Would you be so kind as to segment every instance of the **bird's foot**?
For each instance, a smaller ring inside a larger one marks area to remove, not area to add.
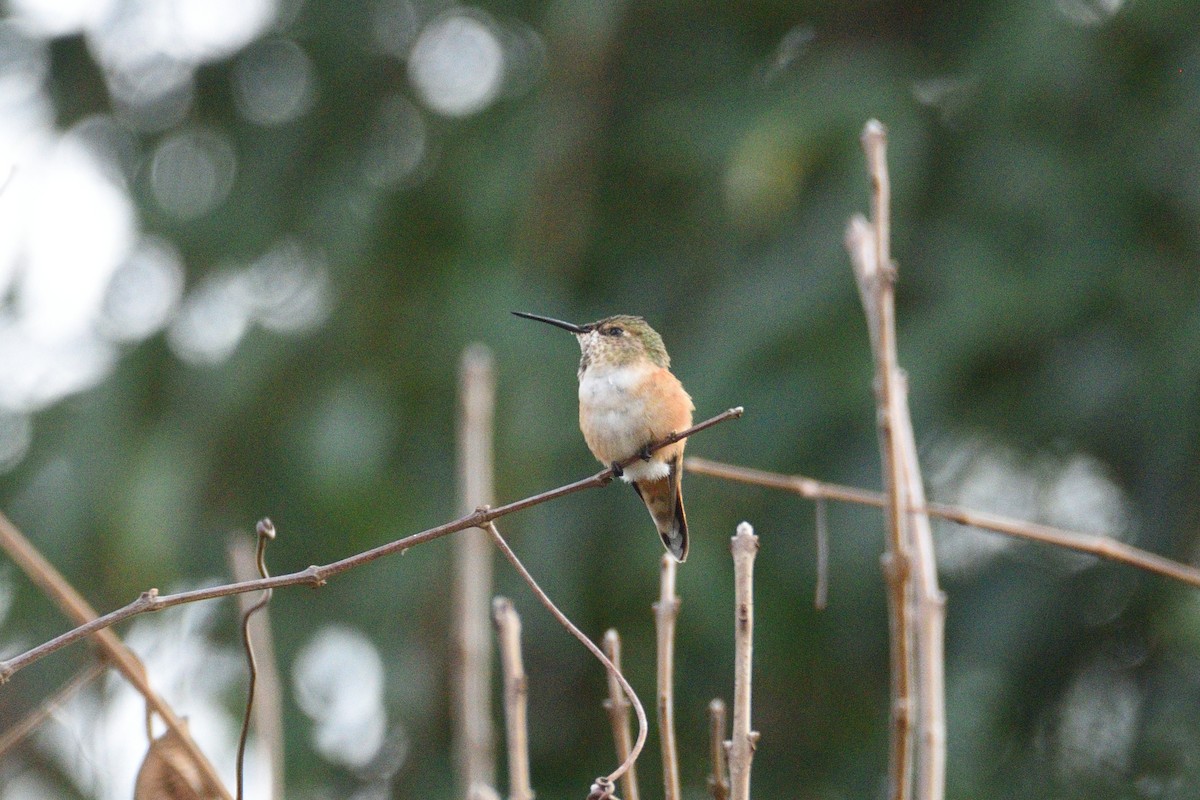
[[[613,461],[610,466],[612,472],[614,477],[621,478],[624,474],[624,470],[618,461]]]
[[[641,460],[645,462],[651,461],[652,455],[650,448],[650,444],[649,443],[642,447],[638,454]]]

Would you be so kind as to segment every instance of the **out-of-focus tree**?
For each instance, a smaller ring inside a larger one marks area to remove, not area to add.
[[[900,351],[933,498],[1114,535],[1186,561],[1194,553],[1200,443],[1200,137],[1200,8],[1188,1],[1024,0],[1008,3],[482,3],[286,0],[8,0],[0,39],[0,505],[100,609],[115,607],[146,587],[194,584],[223,574],[226,537],[270,513],[281,533],[269,556],[276,572],[324,562],[455,516],[453,395],[459,351],[485,340],[498,358],[497,498],[508,500],[593,469],[575,425],[574,346],[506,313],[520,308],[584,322],[615,312],[643,314],[661,332],[700,415],[744,404],[747,418],[698,437],[691,453],[874,487],[879,482],[867,342],[840,237],[867,194],[856,136],[869,116],[890,126]],[[1200,777],[1197,608],[1192,593],[1118,568],[945,529],[951,797],[1184,796]],[[729,692],[728,537],[743,518],[760,534],[755,790],[762,797],[873,794],[886,770],[887,639],[877,514],[834,508],[830,609],[811,611],[812,512],[796,500],[691,476],[686,483],[694,553],[679,574],[677,717],[685,792],[703,786],[707,700]],[[454,796],[447,716],[449,551],[443,542],[350,574],[319,591],[278,592],[271,607],[281,662],[293,685],[287,704],[289,796]],[[658,545],[635,498],[613,488],[533,509],[507,526],[529,567],[585,631],[619,626],[634,686],[650,687]],[[534,785],[546,798],[572,791],[611,761],[602,708],[603,676],[502,569],[498,587],[523,609]],[[46,733],[0,765],[0,798],[26,798],[39,785],[63,796],[129,797],[115,766],[82,745],[120,693],[115,682],[70,708],[74,727]],[[166,616],[130,630],[145,647],[183,625],[197,638],[173,673],[221,742],[239,712],[232,603],[198,617]],[[51,637],[66,625],[14,570],[1,571],[4,651]],[[82,649],[54,656],[0,689],[0,719],[18,718],[87,658]],[[121,711],[130,743],[140,744],[136,715]]]

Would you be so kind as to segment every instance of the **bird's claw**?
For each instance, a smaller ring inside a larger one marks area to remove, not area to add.
[[[620,478],[624,475],[624,470],[621,466],[619,462],[613,461],[610,466],[612,472],[615,477]]]

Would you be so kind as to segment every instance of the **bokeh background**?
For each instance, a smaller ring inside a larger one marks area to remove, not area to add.
[[[226,542],[269,514],[281,532],[268,557],[276,574],[335,559],[457,516],[454,451],[459,354],[477,340],[495,354],[497,499],[517,499],[595,470],[575,424],[576,345],[563,333],[509,316],[516,308],[583,322],[617,312],[643,314],[663,335],[700,418],[743,404],[747,415],[694,439],[691,454],[869,487],[879,486],[868,339],[841,239],[848,216],[868,203],[858,132],[871,116],[890,127],[900,351],[932,498],[1109,535],[1187,562],[1196,556],[1200,389],[1200,6],[1190,1],[1014,0],[1007,2],[634,2],[374,0],[6,0],[0,43],[0,506],[100,610],[120,606],[150,585],[169,591],[224,579]],[[1194,591],[1121,567],[958,528],[939,530],[947,613],[950,798],[1184,798],[1200,783],[1200,604]],[[878,511],[833,506],[830,608],[813,610],[813,507],[793,497],[690,475],[685,482],[694,553],[680,573],[677,712],[686,798],[704,796],[706,703],[732,692],[732,574],[727,539],[744,518],[759,532],[755,794],[759,798],[879,797],[886,773],[887,639]],[[285,697],[289,798],[456,797],[449,718],[451,541],[442,540],[342,576],[323,589],[279,591],[271,607]],[[630,677],[651,705],[658,541],[633,493],[613,486],[506,518],[501,526],[550,594],[592,636],[619,627]],[[542,798],[577,796],[613,766],[600,670],[500,564],[496,584],[524,613],[535,787]],[[0,763],[0,798],[127,798],[145,744],[139,703],[116,679],[98,682]],[[224,601],[141,619],[121,629],[228,775],[244,686],[233,604]],[[0,563],[0,649],[11,655],[68,627],[16,568]],[[89,659],[78,645],[23,672],[0,691],[0,728],[16,721]],[[655,797],[660,782],[653,735],[641,769],[643,793]],[[265,796],[264,770],[253,761],[250,796]]]

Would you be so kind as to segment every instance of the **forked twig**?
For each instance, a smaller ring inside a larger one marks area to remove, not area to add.
[[[622,689],[634,708],[638,720],[639,730],[634,746],[629,755],[619,767],[608,775],[597,779],[590,796],[611,796],[611,788],[619,778],[629,770],[640,754],[644,746],[648,731],[647,717],[640,700],[625,677],[599,648],[563,614],[540,587],[510,547],[493,523],[489,521],[486,528],[496,545],[533,592],[539,601],[552,615],[604,665],[609,675],[617,679]]]

